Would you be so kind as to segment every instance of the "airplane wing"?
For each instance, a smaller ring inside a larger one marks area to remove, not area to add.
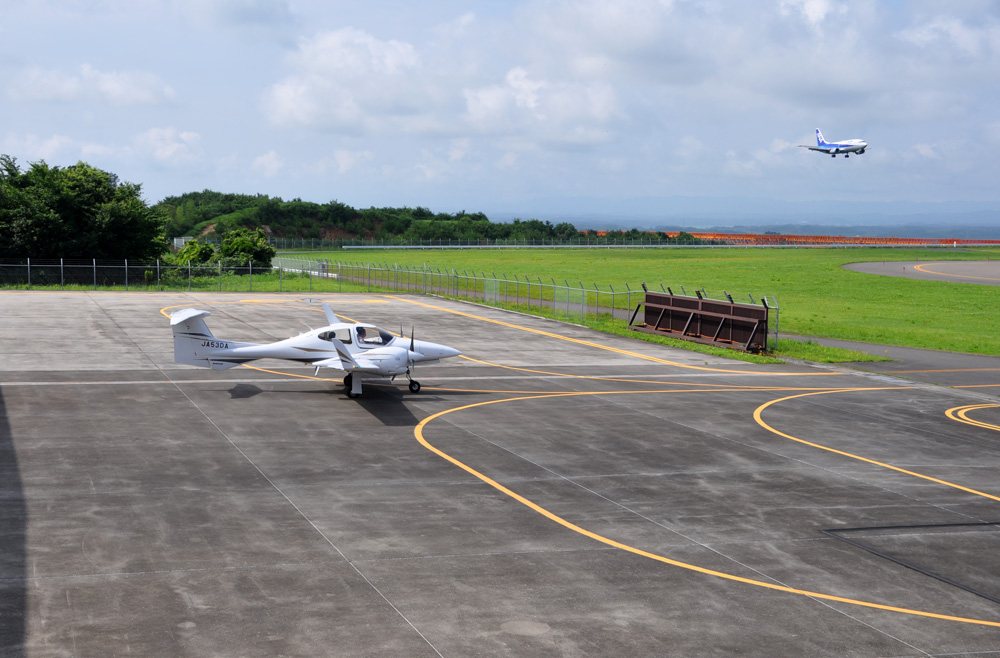
[[[329,324],[332,325],[340,322],[330,307],[326,302],[322,302],[322,307],[326,315]]]
[[[312,362],[311,365],[318,367],[329,367],[350,372],[358,371],[365,372],[378,372],[382,371],[382,367],[378,362],[360,355],[356,358],[352,356],[342,342],[335,338],[330,339],[339,356]]]
[[[339,358],[331,358],[313,362],[310,364],[317,367],[328,367],[340,370],[347,370],[351,367],[346,364]]]
[[[816,147],[816,146],[803,145],[799,145],[799,147],[806,148],[809,150],[821,152],[828,152],[829,149]]]
[[[312,365],[319,367],[329,367],[341,370],[348,371],[359,369],[359,364],[351,355],[344,344],[339,340],[331,337],[330,342],[333,344],[338,356],[312,362]],[[332,314],[325,302],[323,305],[328,314]]]

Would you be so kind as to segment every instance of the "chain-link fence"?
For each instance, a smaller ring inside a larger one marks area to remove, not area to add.
[[[243,267],[212,265],[172,265],[161,261],[147,262],[83,260],[0,260],[0,288],[79,290],[265,292],[407,292],[430,293],[522,310],[541,309],[568,320],[607,316],[627,321],[645,294],[644,288],[688,296],[713,297],[704,289],[688,291],[684,287],[642,283],[602,284],[525,275],[364,262],[353,262],[276,257],[268,268],[248,263]],[[778,313],[777,300],[772,297],[767,301],[773,312]],[[749,304],[760,304],[764,299],[748,294]],[[734,300],[727,290],[713,298]],[[773,327],[777,332],[777,315]]]

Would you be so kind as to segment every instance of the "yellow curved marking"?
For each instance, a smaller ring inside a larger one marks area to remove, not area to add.
[[[877,388],[853,389],[849,388],[803,393],[773,400],[762,405],[755,410],[754,419],[760,426],[777,435],[790,440],[812,447],[891,470],[984,497],[1000,502],[1000,496],[993,495],[950,482],[922,474],[858,455],[812,442],[792,436],[774,428],[763,421],[761,415],[764,410],[774,404],[793,399],[823,394],[862,391],[887,390],[895,390],[909,387],[885,387]]]
[[[414,434],[419,443],[432,452],[469,473],[504,494],[563,527],[606,545],[652,560],[714,577],[787,593],[910,615],[985,626],[1000,627],[1000,622],[955,616],[899,607],[804,590],[739,576],[679,561],[625,544],[590,531],[565,519],[509,489],[475,469],[429,443],[422,432],[428,424],[450,413],[500,403],[537,399],[578,396],[583,393],[561,393],[555,394],[535,395],[475,403],[438,412],[426,418],[415,427]],[[840,389],[836,392],[852,390],[881,390],[877,389]],[[644,392],[622,392],[622,394],[648,393]]]
[[[778,373],[717,368],[691,365],[663,359],[575,338],[472,314],[403,298],[387,295],[391,299],[477,320],[565,341],[585,346],[612,352],[656,363],[688,369],[719,373],[765,375],[772,376],[825,376],[837,373],[817,372]]]
[[[931,264],[919,264],[914,266],[915,269],[921,272],[939,275],[949,277],[996,281],[1000,281],[1000,279],[991,277],[953,274],[926,269],[926,266]],[[948,261],[951,262],[971,262],[969,261]],[[933,265],[944,264],[942,263],[934,263]],[[973,262],[984,262],[982,261],[970,261]]]
[[[966,414],[971,411],[989,408],[999,408],[1000,404],[990,403],[984,403],[986,404],[969,405],[950,409],[945,412],[946,416],[956,421],[975,426],[996,431],[1000,431],[1000,426],[993,424],[975,420],[968,418]]]

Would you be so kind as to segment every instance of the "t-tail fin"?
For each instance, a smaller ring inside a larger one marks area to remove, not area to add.
[[[211,358],[219,355],[219,348],[229,349],[228,341],[218,341],[214,337],[203,318],[211,314],[206,311],[189,308],[175,312],[169,316],[174,339],[174,354],[176,363],[219,369],[226,369],[239,365],[239,361],[225,361]]]

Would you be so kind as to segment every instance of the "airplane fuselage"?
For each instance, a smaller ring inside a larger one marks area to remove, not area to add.
[[[846,158],[852,153],[863,154],[868,146],[867,142],[861,139],[851,139],[834,142],[828,142],[824,139],[821,131],[817,128],[816,133],[817,146],[801,145],[801,146],[810,150],[830,154],[833,158],[842,153]]]
[[[269,358],[295,361],[310,364],[338,357],[336,346],[331,343],[328,337],[338,336],[352,357],[363,356],[365,360],[378,364],[379,368],[349,367],[347,371],[360,370],[386,376],[405,374],[408,362],[429,362],[456,355],[459,351],[424,340],[413,340],[413,351],[410,347],[411,339],[393,335],[372,325],[345,324],[331,325],[290,338],[267,344],[244,343],[227,340],[209,339],[201,341],[204,357],[213,362],[238,364],[260,359]],[[377,336],[368,342],[358,338],[357,328],[365,329],[367,334]]]
[[[410,381],[410,391],[417,392],[420,385],[411,378],[412,367],[418,363],[429,363],[461,354],[457,349],[412,337],[396,336],[371,324],[336,322],[294,337],[266,344],[242,342],[219,338],[213,336],[203,319],[210,312],[194,309],[185,309],[171,314],[171,324],[174,336],[175,360],[180,363],[221,370],[261,359],[282,359],[316,366],[317,375],[322,366],[346,371],[345,384],[350,390],[349,395],[360,395],[362,379],[391,378],[405,374]],[[336,319],[332,311],[324,304],[329,319]]]

